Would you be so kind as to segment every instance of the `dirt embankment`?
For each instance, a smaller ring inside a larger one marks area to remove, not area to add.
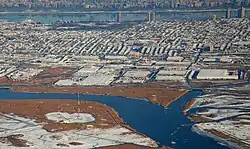
[[[227,135],[221,132],[214,129],[206,129],[203,131],[206,131],[212,134],[213,134],[218,137],[224,139],[230,139],[230,136]]]
[[[182,111],[183,114],[186,115],[186,112],[190,110],[196,102],[196,99],[193,99],[189,101],[184,107]]]
[[[188,114],[188,118],[189,118],[193,121],[197,123],[212,122],[213,120],[206,118],[200,116],[196,114]],[[188,102],[187,103],[184,107],[182,111],[182,112],[185,116],[187,114],[187,110],[188,112],[193,106],[196,102],[196,99],[193,99]],[[198,112],[202,112],[204,111],[205,113],[205,109],[203,109],[200,111]]]
[[[188,117],[189,118],[193,121],[197,123],[203,123],[208,122],[212,122],[213,120],[199,116],[195,114],[192,114],[188,115]]]
[[[37,123],[41,123],[46,130],[55,132],[58,131],[66,131],[74,129],[86,129],[87,125],[91,125],[96,128],[111,128],[117,125],[125,125],[123,121],[113,109],[107,106],[100,103],[87,101],[80,101],[79,107],[77,101],[73,100],[0,100],[0,112],[7,114],[12,113],[19,116],[31,119],[36,119]],[[87,124],[73,124],[57,123],[53,121],[47,119],[45,115],[51,112],[58,112],[56,111],[62,112],[75,113],[79,112],[84,113],[88,113],[92,114],[95,118],[95,122],[91,122]]]
[[[31,92],[52,93],[73,93],[92,94],[107,95],[120,96],[134,98],[144,98],[149,100],[154,103],[159,104],[166,107],[171,103],[176,100],[187,92],[186,90],[176,90],[163,87],[159,86],[148,86],[144,85],[146,86],[125,86],[105,87],[74,87],[68,88],[70,87],[55,88],[51,88],[31,87],[21,87],[13,88],[12,91],[15,92]]]

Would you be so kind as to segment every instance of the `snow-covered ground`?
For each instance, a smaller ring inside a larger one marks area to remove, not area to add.
[[[71,114],[64,112],[50,112],[52,113],[47,113],[46,115],[47,119],[52,120],[57,122],[66,123],[86,123],[95,121],[95,119],[91,114],[83,113],[75,113]]]
[[[7,115],[8,118],[4,117],[0,117],[0,137],[6,137],[12,135],[22,134],[25,135],[19,139],[27,140],[27,144],[31,147],[22,147],[22,149],[52,149],[50,148],[57,149],[64,149],[68,148],[81,149],[88,149],[98,147],[102,147],[106,146],[117,145],[127,143],[131,143],[139,145],[154,147],[158,146],[156,142],[149,138],[135,133],[128,129],[118,125],[114,127],[109,129],[105,129],[93,128],[89,127],[85,130],[74,130],[54,133],[48,132],[44,129],[43,129],[41,125],[37,125],[33,120],[31,120],[16,116],[11,116]],[[0,149],[16,149],[21,147],[10,146],[10,143],[6,143],[0,142]],[[75,143],[78,145],[73,145]]]
[[[220,132],[225,135],[223,136],[216,134],[220,137],[227,137],[227,139],[221,138],[219,140],[228,144],[234,148],[250,148],[250,110],[249,112],[250,101],[249,94],[238,92],[232,92],[218,91],[211,94],[206,94],[197,98],[196,99],[196,103],[194,108],[201,108],[200,110],[196,111],[199,116],[213,120],[220,120],[218,121],[195,124],[193,128],[197,129],[197,133],[205,134],[209,136],[215,137],[206,131],[208,130],[217,130],[215,131]]]
[[[76,84],[76,85],[85,86],[99,85],[98,86],[104,85],[108,85],[115,79],[116,75],[112,74],[97,73],[97,74],[90,75],[86,77],[81,80],[73,79],[75,80],[70,79],[60,80],[55,83],[55,85],[60,86],[68,86]]]
[[[218,107],[216,108],[225,107],[244,108],[245,108],[250,106],[250,101],[249,97],[243,96],[224,95],[222,95],[208,94],[205,96],[201,96],[195,99],[197,100],[196,105],[193,107]],[[203,105],[202,105],[203,103],[208,103]]]
[[[206,129],[213,129],[223,133],[227,135],[242,141],[250,145],[250,126],[248,125],[242,125],[238,123],[237,125],[235,122],[236,121],[231,121],[227,120],[219,123],[200,123],[195,125],[199,127],[198,128],[205,130]]]
[[[27,69],[19,70],[18,70],[7,75],[7,76],[13,80],[28,80],[34,76],[35,76],[42,72],[44,70],[40,69],[26,68]]]
[[[206,109],[209,111],[203,112],[197,112],[197,113],[202,115],[202,117],[208,118],[214,120],[219,120],[225,118],[236,116],[243,114],[250,114],[250,113],[243,112],[239,112],[242,110],[226,109]]]

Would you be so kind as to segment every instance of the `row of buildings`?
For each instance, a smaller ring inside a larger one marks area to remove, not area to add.
[[[63,8],[67,7],[78,8],[88,8],[103,9],[107,9],[138,8],[142,9],[149,8],[180,8],[197,7],[195,8],[204,7],[216,7],[223,6],[221,7],[230,6],[241,6],[239,5],[249,6],[250,1],[249,0],[243,1],[245,2],[240,1],[224,0],[208,0],[204,1],[198,0],[148,0],[130,0],[126,1],[116,0],[59,0],[18,0],[20,1],[12,0],[3,0],[0,2],[0,6],[5,7],[17,7],[38,8]]]
[[[0,57],[1,69],[1,77],[5,76],[13,80],[28,80],[43,72],[44,68],[51,67],[69,67],[76,70],[71,75],[66,78],[58,80],[55,85],[65,86],[66,85],[95,86],[125,83],[145,83],[149,81],[155,81],[159,82],[174,81],[184,82],[186,77],[192,80],[208,80],[227,79],[232,80],[242,79],[246,76],[249,65],[248,55],[250,35],[249,19],[223,19],[221,20],[191,21],[171,21],[147,22],[119,30],[80,30],[76,31],[72,30],[58,30],[50,25],[46,25],[30,21],[20,22],[1,22],[0,29],[2,41],[0,45],[1,53]],[[30,69],[22,65],[35,66]]]

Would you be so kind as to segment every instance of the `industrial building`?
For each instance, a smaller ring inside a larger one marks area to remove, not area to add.
[[[219,80],[217,79],[221,80],[228,79],[237,80],[238,78],[238,76],[237,71],[229,71],[225,69],[200,69],[198,72],[196,79],[201,80]]]

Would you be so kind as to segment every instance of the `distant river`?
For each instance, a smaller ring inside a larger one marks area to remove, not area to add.
[[[52,14],[0,14],[0,20],[5,20],[17,22],[25,20],[30,19],[44,23],[52,23],[56,21],[63,21],[61,20],[68,21],[116,21],[116,14],[79,14],[69,13],[65,14],[56,13]],[[214,15],[216,15],[218,19],[226,17],[225,16],[226,12],[211,12],[193,13],[173,12],[166,12],[162,13],[157,13],[156,16],[156,20],[205,20],[209,19]],[[148,18],[148,14],[126,14],[122,16],[122,20],[125,21],[138,21],[147,20]],[[237,17],[237,11],[232,11],[231,14],[233,18]],[[246,10],[246,17],[250,17],[250,12]]]
[[[214,140],[208,137],[204,137],[192,132],[191,128],[194,123],[181,113],[182,109],[186,103],[188,101],[202,94],[202,92],[198,91],[192,91],[183,96],[178,100],[169,105],[166,109],[162,107],[143,100],[134,100],[122,97],[105,96],[95,95],[79,95],[79,99],[83,100],[92,101],[96,101],[107,105],[115,109],[126,123],[137,130],[137,131],[142,133],[157,141],[162,145],[170,146],[176,149],[229,149],[229,148],[218,143]],[[27,99],[34,99],[32,100],[41,99],[76,99],[78,98],[77,94],[69,94],[47,93],[17,93],[9,92],[5,89],[0,89],[0,100],[5,99],[9,100],[16,99],[20,100]]]

